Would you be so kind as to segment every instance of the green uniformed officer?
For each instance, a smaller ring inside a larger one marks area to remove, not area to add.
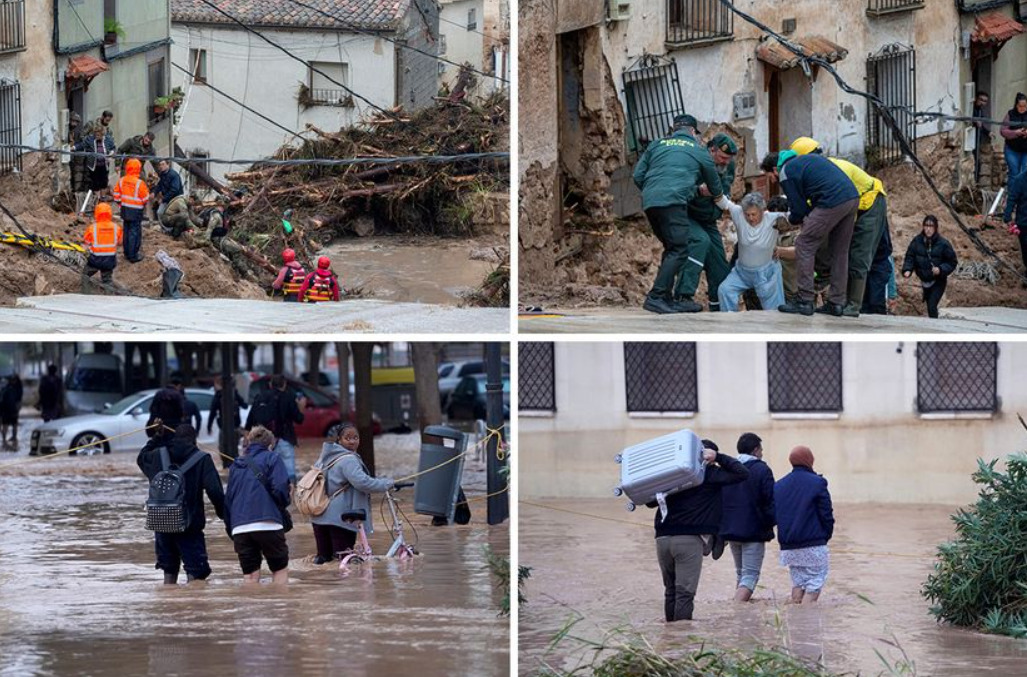
[[[714,198],[703,193],[712,192],[711,188],[707,191],[700,190],[700,194],[689,203],[688,212],[694,223],[688,230],[687,242],[688,256],[684,265],[675,290],[675,298],[678,302],[691,301],[697,289],[701,272],[706,269],[710,312],[719,310],[718,289],[731,270],[725,252],[722,237],[717,224],[723,211],[714,204]],[[725,192],[729,191],[735,176],[735,165],[734,158],[737,153],[737,145],[727,134],[719,133],[709,140],[707,147],[716,167],[721,186]]]
[[[643,306],[645,310],[658,313],[697,312],[702,307],[690,300],[677,301],[673,299],[675,281],[688,257],[688,236],[695,223],[689,214],[688,204],[697,196],[699,184],[706,184],[713,198],[718,199],[722,193],[720,180],[710,154],[697,139],[697,122],[692,115],[680,115],[674,118],[672,135],[650,144],[635,168],[633,179],[642,192],[643,208],[650,224],[665,250],[656,278]]]

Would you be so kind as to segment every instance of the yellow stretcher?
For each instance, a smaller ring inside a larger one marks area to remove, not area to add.
[[[9,231],[0,231],[0,243],[16,245],[22,246],[28,248],[43,248],[57,250],[71,251],[81,253],[86,253],[84,246],[74,243],[42,236],[27,236],[21,233],[16,233]]]

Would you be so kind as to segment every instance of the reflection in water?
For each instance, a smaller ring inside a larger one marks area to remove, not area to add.
[[[131,454],[99,459],[57,459],[39,463],[49,475],[0,475],[0,675],[206,675],[259,677],[298,674],[392,675],[506,675],[509,671],[509,620],[497,616],[499,601],[481,549],[488,543],[499,553],[509,553],[509,531],[505,526],[486,528],[482,509],[468,527],[431,528],[429,518],[409,514],[417,527],[421,556],[410,562],[381,562],[355,567],[350,576],[341,576],[336,564],[316,566],[309,561],[316,549],[309,524],[299,520],[288,538],[292,560],[290,586],[243,586],[236,556],[221,522],[208,513],[207,540],[213,574],[207,582],[164,587],[160,570],[155,570],[152,533],[144,529],[145,480],[138,474]],[[384,553],[389,536],[380,530],[371,539],[374,551]],[[399,496],[408,504],[412,495]]]
[[[519,537],[520,564],[534,568],[527,586],[528,605],[521,606],[519,628],[520,674],[532,675],[553,637],[575,613],[585,618],[573,628],[576,635],[598,640],[609,630],[629,624],[643,633],[659,651],[671,653],[689,645],[695,635],[719,645],[742,647],[760,644],[784,647],[803,658],[822,659],[831,670],[877,674],[884,668],[874,650],[895,661],[902,656],[887,643],[894,637],[915,663],[919,674],[950,677],[1027,674],[1027,641],[982,634],[936,624],[918,590],[932,568],[934,548],[952,536],[949,506],[836,505],[836,531],[832,542],[831,571],[820,602],[815,605],[787,605],[791,587],[787,569],[778,565],[777,543],[769,544],[753,603],[733,603],[735,574],[730,552],[717,562],[706,558],[696,599],[695,622],[663,623],[663,590],[655,554],[650,510],[626,514],[620,501],[596,499],[575,500],[534,500],[530,502],[638,523],[639,527],[521,505]],[[549,664],[572,668],[578,662],[567,646],[546,657]]]

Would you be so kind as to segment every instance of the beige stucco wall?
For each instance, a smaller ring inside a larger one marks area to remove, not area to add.
[[[102,42],[104,35],[103,27],[104,21],[104,0],[58,0],[57,7],[58,16],[59,48],[64,49],[76,46]],[[43,0],[34,0],[39,4],[50,4]]]
[[[889,341],[843,344],[843,411],[834,419],[790,418],[769,413],[765,342],[698,343],[697,350],[699,410],[689,417],[646,418],[629,415],[625,405],[623,343],[556,343],[555,350],[557,413],[543,417],[522,411],[518,418],[519,490],[523,496],[611,496],[620,472],[612,457],[626,446],[682,428],[691,428],[733,454],[738,435],[750,430],[763,437],[766,459],[778,477],[788,471],[787,453],[797,444],[805,444],[815,452],[817,470],[829,479],[834,497],[843,501],[964,503],[976,494],[970,478],[978,457],[991,459],[1027,449],[1027,433],[1016,419],[1017,412],[1027,412],[1027,389],[1019,376],[1027,372],[1027,343],[1000,343],[998,374],[999,413],[981,418],[927,418],[916,413],[916,343]]]
[[[470,63],[475,69],[482,71],[490,66],[485,62],[484,45],[485,12],[482,0],[452,0],[442,3],[440,15],[439,34],[446,36],[447,50],[445,58],[458,64]],[[456,66],[440,62],[443,69],[439,76],[440,83],[454,84],[461,70]],[[472,9],[476,10],[477,28],[473,30],[466,30],[468,12]],[[486,80],[478,85],[489,86],[491,81]]]
[[[53,8],[50,2],[26,2],[25,7],[25,50],[0,55],[0,79],[19,82],[21,92],[22,144],[45,148],[54,143],[58,134],[56,82],[56,62],[52,46],[53,32]]]

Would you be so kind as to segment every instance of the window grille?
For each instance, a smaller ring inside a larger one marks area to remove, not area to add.
[[[698,398],[696,344],[683,342],[665,343],[640,343],[626,342],[624,346],[624,353],[627,411],[632,412],[698,412]]]
[[[667,136],[671,129],[674,117],[685,112],[676,61],[659,56],[646,54],[639,59],[623,74],[624,88],[629,126],[629,149],[642,152],[651,141]]]
[[[667,0],[666,43],[671,46],[681,46],[731,38],[733,33],[734,14],[718,0]]]
[[[980,411],[993,412],[998,411],[997,381],[998,346],[994,343],[923,342],[917,345],[917,408],[920,413],[939,412]]]
[[[837,342],[770,342],[768,346],[768,372],[769,410],[774,413],[797,412],[809,413],[824,412],[837,412],[843,410],[842,387],[842,344]]]
[[[17,51],[26,48],[25,13],[24,0],[0,0],[0,54]]]
[[[0,79],[0,144],[11,145],[22,145],[20,83],[12,82]],[[0,147],[0,174],[15,170],[21,171],[22,166],[22,154],[18,148]]]
[[[914,48],[892,43],[867,59],[867,91],[881,99],[890,110],[897,124],[915,151],[916,123],[912,113],[916,108],[916,61]],[[901,161],[903,157],[898,138],[891,127],[886,124],[879,110],[868,102],[866,155],[868,168],[877,168]]]
[[[519,346],[518,369],[519,409],[527,411],[556,411],[555,388],[554,342],[522,342]]]

